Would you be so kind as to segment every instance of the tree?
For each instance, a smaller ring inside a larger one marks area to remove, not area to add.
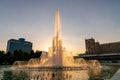
[[[6,57],[5,56],[5,52],[4,51],[0,51],[0,64],[4,64],[2,63],[4,62]]]

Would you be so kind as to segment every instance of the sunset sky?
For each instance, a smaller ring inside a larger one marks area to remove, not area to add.
[[[85,39],[93,37],[94,38],[101,43],[116,42],[120,41],[120,35],[119,37],[120,31],[120,0],[0,0],[0,50],[2,50],[6,51],[7,42],[9,39],[13,39],[24,38],[28,41],[34,42],[33,43],[33,49],[36,50],[47,50],[52,44],[52,37],[54,36],[55,18],[55,13],[56,9],[59,9],[61,22],[63,43],[67,50],[84,52],[85,50]]]

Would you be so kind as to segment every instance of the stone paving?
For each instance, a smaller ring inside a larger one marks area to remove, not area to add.
[[[120,80],[120,68],[113,76],[110,80]]]

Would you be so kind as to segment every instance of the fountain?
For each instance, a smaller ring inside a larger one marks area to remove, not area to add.
[[[46,68],[46,69],[48,68],[52,69],[50,68],[55,69],[53,68],[58,69],[64,69],[62,68],[66,69],[70,68],[71,69],[88,69],[92,68],[99,67],[101,66],[99,62],[100,61],[94,60],[86,61],[82,58],[76,59],[72,58],[74,57],[70,55],[68,56],[66,56],[66,53],[68,53],[65,48],[65,47],[62,46],[62,41],[60,32],[61,28],[60,30],[61,26],[60,21],[59,11],[57,9],[56,13],[55,32],[55,36],[53,38],[52,45],[53,46],[49,48],[48,54],[42,54],[40,58],[31,59],[27,62],[23,61],[17,61],[13,64],[12,68],[14,69],[19,68],[17,69],[22,68]]]

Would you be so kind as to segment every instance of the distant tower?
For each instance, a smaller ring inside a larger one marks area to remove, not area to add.
[[[85,39],[86,52],[86,54],[95,54],[95,41],[92,37],[91,39]]]
[[[52,48],[52,52],[53,56],[52,54],[53,58],[53,66],[57,67],[61,67],[62,65],[62,52],[63,54],[62,49],[62,40],[60,34],[60,27],[61,29],[60,20],[59,12],[60,11],[56,10],[55,24],[55,36],[53,38]]]

